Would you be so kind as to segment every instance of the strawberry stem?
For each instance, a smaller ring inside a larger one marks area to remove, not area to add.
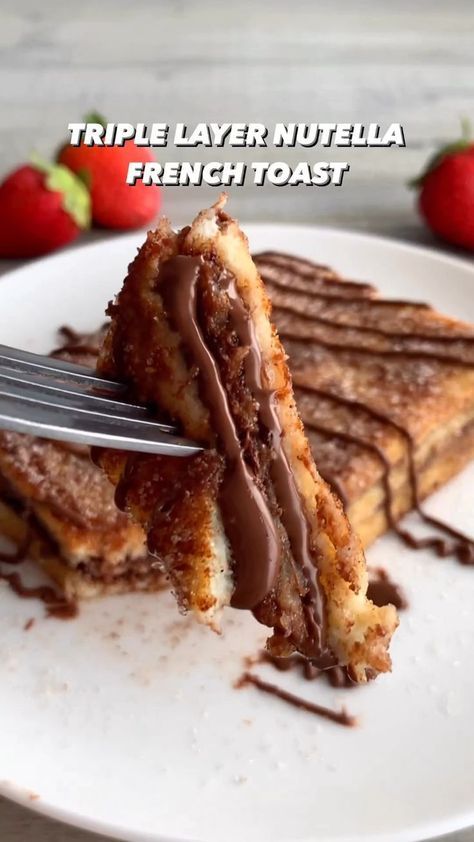
[[[61,164],[52,163],[42,158],[35,151],[30,157],[32,166],[44,175],[44,185],[47,190],[60,193],[62,197],[62,207],[74,220],[79,228],[89,228],[91,219],[91,204],[89,191],[81,179],[74,174],[69,168]]]
[[[421,174],[408,182],[408,187],[413,188],[417,188],[421,187],[425,179],[442,161],[446,156],[464,151],[472,145],[472,126],[470,120],[465,117],[460,118],[461,128],[461,137],[455,141],[444,145],[435,152],[428,160],[428,162]]]
[[[93,123],[101,125],[105,128],[107,125],[107,121],[101,113],[96,111],[91,111],[86,114],[84,118],[84,122],[89,123]]]
[[[472,125],[470,119],[464,116],[460,118],[461,128],[461,137],[465,142],[470,143],[472,140]]]

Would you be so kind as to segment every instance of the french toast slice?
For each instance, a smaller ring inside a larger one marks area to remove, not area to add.
[[[196,456],[177,458],[101,450],[94,455],[116,486],[116,503],[139,522],[147,534],[149,548],[169,576],[182,610],[192,610],[201,621],[217,627],[222,609],[228,605],[247,609],[274,631],[267,645],[272,653],[283,657],[297,651],[323,666],[339,663],[348,667],[354,679],[361,682],[390,668],[388,645],[398,621],[394,606],[376,607],[367,597],[367,575],[363,551],[336,497],[318,473],[296,407],[285,352],[270,319],[271,306],[241,230],[225,212],[223,196],[213,207],[199,214],[190,227],[176,233],[165,219],[149,235],[131,265],[121,291],[108,310],[111,321],[99,360],[99,371],[129,384],[131,396],[165,412],[186,436],[202,444],[204,450]]]
[[[66,600],[73,601],[96,596],[138,590],[155,590],[165,585],[163,574],[158,571],[155,561],[147,551],[144,533],[139,526],[115,507],[113,489],[104,474],[90,461],[89,448],[2,431],[0,435],[0,534],[9,539],[48,574],[59,587]],[[62,332],[63,345],[53,355],[91,367],[95,366],[103,329],[92,334],[80,335],[66,328]]]
[[[349,519],[366,547],[391,527],[411,546],[430,546],[441,555],[456,555],[465,563],[474,563],[473,541],[452,529],[448,518],[435,522],[424,515],[420,502],[456,474],[474,457],[474,326],[443,315],[424,303],[381,298],[374,286],[347,280],[328,268],[296,256],[273,252],[253,256],[272,299],[274,320],[287,348],[298,407],[320,471],[344,503]],[[401,516],[416,507],[429,528],[415,529],[416,536],[399,524]]]

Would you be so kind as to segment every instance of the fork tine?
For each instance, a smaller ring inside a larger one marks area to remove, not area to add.
[[[160,425],[152,422],[138,424],[136,419],[129,419],[86,412],[78,414],[74,411],[39,403],[35,400],[28,400],[22,397],[0,396],[0,429],[8,430],[40,436],[45,438],[132,451],[136,451],[180,457],[195,454],[202,449],[199,445],[182,438],[168,436],[160,430]]]
[[[123,392],[126,388],[124,384],[105,379],[89,368],[62,360],[25,351],[0,344],[0,362],[4,367],[24,373],[37,373],[57,379],[66,379],[70,381],[99,387],[110,392]]]
[[[23,374],[4,369],[0,363],[0,393],[31,399],[36,399],[41,403],[75,409],[110,414],[125,418],[150,421],[150,416],[146,407],[130,404],[90,392],[90,387],[79,386],[78,388],[71,388],[70,384],[60,384],[56,381],[50,381],[34,374]],[[171,425],[156,422],[163,432],[174,434],[177,430]]]
[[[114,418],[130,421],[137,425],[137,430],[144,427],[151,427],[155,430],[167,433],[174,432],[173,428],[152,420],[148,415],[127,412],[128,407],[111,410],[107,401],[98,401],[94,402],[84,395],[44,389],[40,386],[20,383],[7,380],[2,384],[0,375],[0,398],[14,398],[30,404],[33,412],[35,406],[46,406],[56,410],[66,410],[79,415],[101,417],[105,419]]]

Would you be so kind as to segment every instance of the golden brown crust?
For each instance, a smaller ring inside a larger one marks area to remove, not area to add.
[[[417,463],[417,481],[419,497],[422,501],[459,473],[474,457],[474,423],[469,423],[465,429],[461,428],[458,434],[446,435],[439,444],[435,452],[430,455],[425,462]],[[355,493],[347,509],[348,517],[359,535],[364,546],[367,547],[390,528],[386,513],[384,484],[379,480],[368,486],[365,478],[364,483],[365,490],[358,497]],[[406,465],[402,462],[390,469],[390,481],[392,489],[392,511],[397,520],[412,509],[413,503],[412,487],[407,475]]]
[[[115,506],[113,488],[101,471],[92,464],[88,448],[49,441],[14,433],[0,432],[0,532],[20,546],[27,531],[32,533],[28,552],[61,588],[68,599],[80,599],[107,593],[119,593],[136,590],[155,590],[163,585],[164,578],[147,552],[144,533],[140,527]],[[82,335],[64,327],[61,332],[67,345],[54,354],[85,365],[94,366],[103,332]]]
[[[218,607],[212,584],[214,573],[213,566],[214,500],[222,466],[221,460],[214,451],[204,451],[196,457],[175,459],[157,456],[135,455],[127,459],[119,452],[101,451],[96,456],[114,483],[119,484],[125,471],[127,472],[127,494],[124,503],[126,508],[147,532],[160,568],[166,573],[182,610],[193,609],[199,616],[212,617]]]
[[[145,546],[143,533],[138,525],[130,521],[114,504],[113,488],[91,462],[88,455],[83,456],[70,451],[57,443],[9,432],[1,432],[0,437],[0,473],[18,499],[26,502],[58,544],[64,557],[74,566],[90,558],[105,558],[112,566],[118,563],[126,556],[139,558],[143,555]]]
[[[26,555],[29,559],[37,563],[59,588],[61,592],[69,602],[109,595],[140,591],[153,592],[168,587],[167,581],[159,569],[155,568],[151,559],[143,557],[119,568],[101,563],[96,558],[94,570],[89,570],[87,564],[71,567],[37,521],[25,517],[16,504],[0,499],[0,534],[10,540],[16,547],[27,547]]]
[[[363,682],[367,675],[389,669],[388,642],[397,622],[395,610],[390,606],[379,609],[366,599],[367,579],[363,554],[340,505],[317,473],[294,401],[291,380],[282,346],[269,320],[270,304],[248,252],[246,239],[233,220],[226,216],[221,203],[200,214],[191,227],[173,239],[165,222],[149,238],[132,265],[122,291],[110,309],[113,325],[101,362],[101,370],[132,382],[136,395],[160,406],[181,423],[186,435],[202,441],[212,441],[208,412],[200,398],[195,371],[189,368],[178,334],[171,328],[156,284],[158,262],[176,254],[199,255],[211,265],[221,265],[234,277],[238,291],[252,319],[262,357],[266,385],[275,395],[277,411],[284,434],[282,441],[311,530],[313,551],[317,561],[326,603],[329,645],[341,663],[349,665],[355,678]],[[275,628],[272,649],[284,655],[296,647],[305,653],[305,613],[301,595],[304,583],[289,566],[282,565],[280,577],[273,590],[255,612],[259,619]],[[133,469],[137,457],[125,457],[121,467],[117,468],[117,455],[101,454],[101,462],[114,480]],[[148,530],[153,522],[152,505],[138,505],[126,494],[125,504]],[[216,597],[218,607],[229,602],[230,594],[225,585],[215,586],[218,576],[214,568],[214,580],[207,583],[208,592]],[[215,493],[210,487],[203,492],[208,494],[215,521],[214,535],[222,533]],[[196,488],[200,502],[199,486],[191,484],[186,506],[193,506]],[[156,487],[158,509],[162,505],[164,497],[158,480]],[[193,608],[193,595],[187,592],[181,602]],[[189,555],[191,568],[199,561],[193,547]],[[181,527],[175,515],[172,522],[181,541]],[[215,621],[214,611],[203,619]],[[210,541],[207,521],[204,531]],[[172,539],[173,529],[171,525],[168,540]],[[228,572],[223,563],[224,580]],[[210,575],[207,567],[202,579]],[[207,587],[203,581],[201,592]]]
[[[431,308],[400,302],[392,304],[380,298],[375,288],[361,287],[309,261],[282,254],[268,253],[257,256],[255,260],[270,290],[277,326],[286,339],[294,380],[296,398],[319,469],[334,486],[345,503],[351,522],[366,546],[388,528],[384,474],[388,466],[393,515],[396,519],[412,507],[414,500],[410,471],[409,450],[412,454],[418,479],[419,496],[421,500],[461,469],[474,454],[474,327],[441,314]]]

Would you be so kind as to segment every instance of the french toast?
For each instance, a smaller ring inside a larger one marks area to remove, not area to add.
[[[390,527],[411,547],[431,547],[440,555],[454,554],[464,563],[474,563],[474,546],[472,540],[445,522],[426,516],[420,502],[457,473],[474,457],[474,326],[444,316],[425,303],[382,299],[372,285],[346,280],[327,267],[287,254],[268,252],[253,257],[272,299],[274,320],[289,356],[296,399],[319,470],[343,502],[351,523],[366,547]],[[402,515],[415,507],[434,535],[418,537],[398,523]]]
[[[164,411],[186,436],[202,444],[203,450],[196,456],[180,458],[97,450],[94,457],[116,485],[116,502],[142,525],[148,537],[148,546],[168,575],[182,610],[192,610],[201,621],[217,627],[222,609],[228,605],[249,610],[274,632],[266,645],[273,654],[286,657],[295,650],[322,666],[344,664],[359,683],[390,668],[388,645],[398,621],[394,606],[376,607],[367,597],[367,573],[362,548],[344,513],[340,503],[316,469],[296,406],[284,349],[270,321],[270,303],[249,252],[245,236],[224,210],[224,196],[213,207],[199,214],[190,227],[176,233],[165,219],[149,235],[129,269],[121,291],[108,310],[111,321],[99,359],[98,371],[128,384],[131,397]]]
[[[90,459],[89,448],[36,438],[32,436],[2,431],[0,435],[0,534],[8,538],[54,580],[66,600],[71,601],[105,594],[141,590],[155,590],[164,585],[163,575],[157,570],[155,561],[147,552],[144,533],[138,525],[115,507],[112,485]],[[94,368],[103,331],[82,336],[65,327],[62,332],[65,344],[53,354]]]

